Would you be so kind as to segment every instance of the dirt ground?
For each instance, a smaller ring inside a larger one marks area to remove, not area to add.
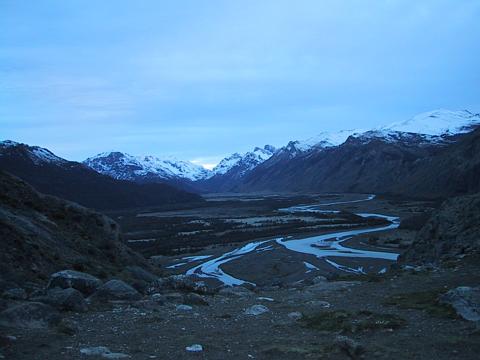
[[[337,345],[337,335],[344,335],[361,344],[359,358],[398,359],[477,359],[480,348],[480,332],[473,324],[453,316],[451,312],[436,303],[434,295],[460,285],[478,285],[480,278],[479,259],[465,259],[462,263],[454,264],[451,268],[419,271],[399,271],[367,279],[328,281],[319,280],[316,284],[282,288],[266,286],[244,296],[221,294],[204,297],[209,306],[193,305],[190,311],[180,311],[175,308],[181,301],[178,295],[169,295],[167,303],[154,309],[146,309],[134,304],[115,304],[112,309],[81,314],[66,313],[66,318],[75,324],[76,333],[68,335],[59,330],[21,332],[12,330],[6,334],[17,338],[2,353],[7,359],[85,359],[79,349],[91,346],[107,346],[111,351],[128,354],[132,359],[186,359],[190,358],[219,359],[349,359],[347,352]],[[270,311],[257,316],[247,315],[243,311],[256,303],[266,306]],[[185,348],[193,344],[202,344],[203,352],[190,354]],[[305,317],[300,320],[291,319],[291,312],[300,312]]]

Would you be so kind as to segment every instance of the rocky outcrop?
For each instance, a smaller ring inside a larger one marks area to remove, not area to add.
[[[451,305],[455,310],[457,314],[466,320],[480,322],[480,287],[467,287],[458,287],[449,291],[445,294],[440,297],[439,301],[442,303]]]
[[[453,198],[445,201],[439,210],[435,212],[425,226],[421,229],[411,247],[400,257],[400,261],[406,263],[437,263],[462,257],[466,255],[480,254],[480,194],[473,195]]]
[[[106,216],[83,207],[77,204],[39,193],[20,179],[0,171],[0,292],[17,287],[27,281],[44,285],[49,278],[50,274],[67,269],[87,272],[97,277],[103,278],[112,277],[129,266],[139,266],[149,270],[149,266],[144,258],[130,249],[123,241],[118,224]],[[54,286],[67,287],[57,283],[67,281],[65,277],[56,277]],[[68,281],[78,282],[75,278],[70,277]]]
[[[56,310],[50,306],[39,302],[31,302],[27,303],[24,303],[7,309],[0,313],[0,326],[18,328],[41,329],[49,328],[59,323],[61,319],[60,316]]]

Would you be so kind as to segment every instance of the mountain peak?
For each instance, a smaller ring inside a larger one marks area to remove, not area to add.
[[[475,126],[480,124],[480,114],[475,114],[467,110],[457,110],[457,111],[441,109],[421,113],[405,121],[398,122],[379,128],[379,130],[390,130],[413,133],[438,136],[445,135],[449,135],[468,132]]]
[[[152,156],[134,156],[124,153],[116,151],[112,151],[96,155],[85,160],[84,164],[101,173],[118,179],[129,180],[135,180],[152,178],[169,179],[181,178],[191,180],[198,180],[206,178],[210,175],[210,171],[199,165],[194,164],[188,161],[179,160],[173,157],[163,158]]]
[[[235,168],[237,173],[240,177],[260,164],[267,160],[272,156],[275,151],[275,147],[271,145],[266,145],[262,148],[256,146],[253,151],[244,153],[244,154],[235,153],[227,157],[220,161],[218,165],[214,167],[213,172],[216,175],[221,175],[225,174]]]
[[[26,144],[21,143],[9,140],[4,141],[0,142],[0,156],[1,156],[7,153],[18,152],[21,156],[25,156],[29,158],[34,164],[51,163],[62,164],[68,161],[57,156],[47,149],[37,146],[30,146]]]

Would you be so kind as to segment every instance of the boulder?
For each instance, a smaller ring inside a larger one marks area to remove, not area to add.
[[[39,301],[53,306],[59,310],[68,311],[80,312],[84,312],[88,310],[87,304],[81,292],[73,288],[62,289],[60,288],[48,289],[46,296],[41,296],[34,298],[35,301]]]
[[[7,327],[35,329],[45,329],[57,325],[61,320],[59,313],[51,306],[38,302],[29,302],[23,304],[17,305],[1,312],[0,315],[0,325]]]
[[[58,272],[51,275],[50,280],[47,287],[52,288],[58,287],[64,289],[69,288],[73,288],[77,290],[86,295],[90,295],[98,289],[102,284],[101,280],[91,275],[84,273],[72,270],[64,270],[59,272]]]
[[[127,300],[134,301],[139,300],[143,297],[138,291],[131,286],[124,282],[120,280],[110,280],[100,287],[89,299],[92,300]]]
[[[143,268],[138,266],[128,266],[125,268],[125,272],[129,273],[131,276],[137,280],[139,280],[143,281],[147,283],[151,283],[157,280],[158,280],[159,277],[155,275]]]
[[[449,291],[445,295],[440,296],[439,301],[440,303],[447,304],[451,305],[455,310],[457,314],[466,320],[473,321],[480,321],[480,287],[468,287],[458,287]]]

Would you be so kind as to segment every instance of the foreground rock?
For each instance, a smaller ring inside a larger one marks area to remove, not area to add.
[[[87,311],[88,309],[87,303],[81,293],[77,290],[73,288],[62,289],[58,288],[48,290],[46,295],[35,298],[33,300],[48,304],[60,310],[66,311],[83,312]]]
[[[84,273],[76,271],[70,270],[65,270],[52,274],[47,288],[54,288],[56,287],[64,289],[69,288],[73,288],[77,290],[86,295],[89,295],[96,291],[98,288],[102,286],[102,281],[94,276]]]
[[[143,297],[136,289],[124,282],[120,280],[110,280],[100,287],[89,299],[92,300],[125,300],[134,301],[139,300]]]
[[[37,302],[29,302],[9,308],[0,313],[0,326],[31,329],[45,329],[56,325],[62,320],[59,314],[52,306]]]
[[[458,287],[449,291],[445,294],[440,297],[439,300],[442,303],[451,305],[456,311],[458,315],[466,320],[473,321],[480,321],[480,287]]]
[[[246,315],[255,316],[257,316],[265,313],[270,311],[267,306],[256,304],[246,309],[245,312]]]

